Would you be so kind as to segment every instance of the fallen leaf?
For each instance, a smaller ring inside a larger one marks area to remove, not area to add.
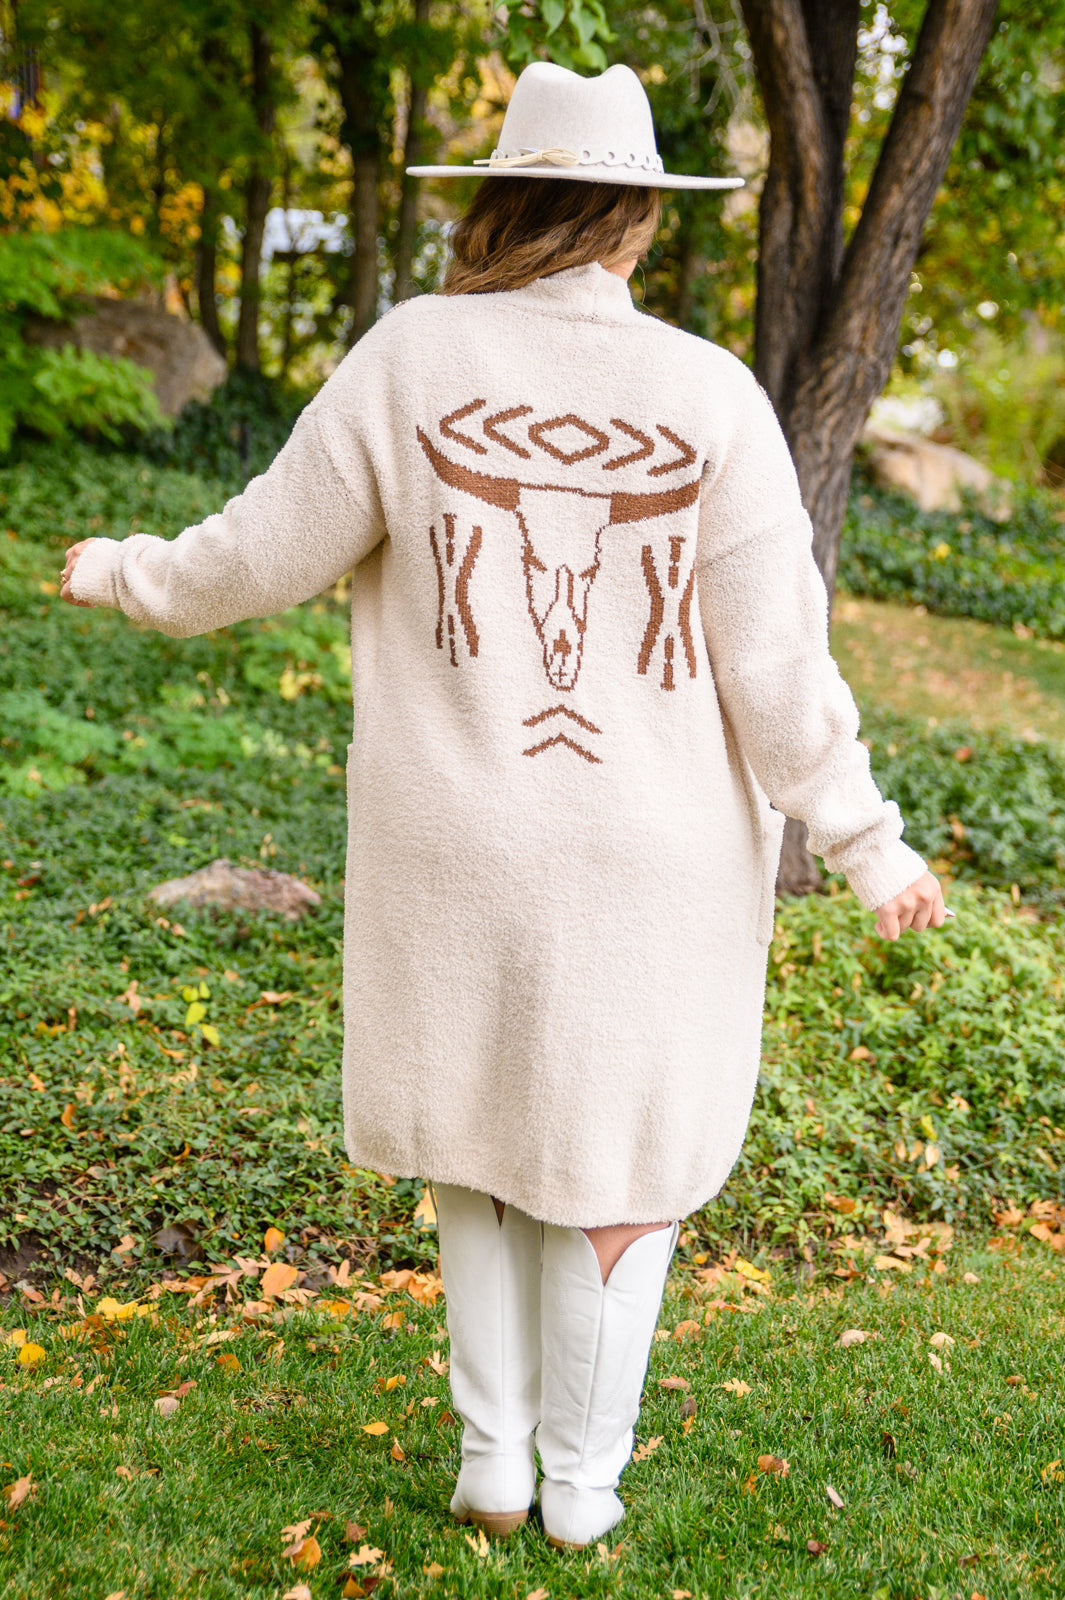
[[[646,1459],[655,1451],[662,1442],[664,1436],[652,1436],[643,1444],[638,1447],[633,1453],[631,1459],[636,1462]]]
[[[6,1486],[3,1492],[8,1508],[14,1510],[24,1501],[34,1486],[32,1476],[27,1475],[16,1479],[13,1483]]]
[[[826,1493],[832,1504],[838,1509],[844,1508],[844,1501],[836,1489],[830,1484],[825,1483],[824,1487]]]
[[[738,1397],[743,1397],[751,1392],[751,1386],[739,1378],[732,1378],[721,1383],[718,1387],[734,1394]]]
[[[126,1465],[120,1465],[115,1468],[116,1475],[125,1479],[131,1481],[134,1476],[134,1472]]]
[[[259,1285],[260,1292],[267,1297],[278,1296],[295,1282],[298,1275],[298,1267],[277,1261],[266,1268]]]
[[[275,1226],[271,1226],[266,1231],[264,1235],[263,1248],[265,1253],[269,1254],[279,1249],[284,1242],[285,1235]]]
[[[790,1470],[789,1463],[783,1458],[773,1455],[767,1454],[757,1457],[757,1465],[760,1471],[786,1478]]]
[[[35,1367],[47,1359],[47,1351],[41,1346],[33,1342],[26,1342],[21,1345],[17,1359],[20,1365],[28,1367]]]
[[[312,1600],[312,1592],[309,1586],[305,1584],[298,1584],[286,1591],[282,1597],[282,1600]]]
[[[163,1417],[168,1417],[172,1415],[179,1409],[180,1401],[172,1396],[164,1396],[155,1400],[154,1407],[159,1415]]]
[[[994,1213],[994,1220],[998,1226],[1007,1227],[1016,1226],[1025,1220],[1025,1213],[1016,1206],[1011,1206],[1006,1209]]]
[[[1062,1470],[1062,1462],[1060,1458],[1053,1461],[1041,1470],[1041,1480],[1048,1485],[1054,1483],[1065,1483],[1065,1470]]]
[[[479,1558],[487,1557],[490,1552],[489,1542],[482,1527],[477,1527],[476,1534],[468,1533],[464,1537],[467,1543]]]
[[[226,1351],[215,1358],[215,1364],[224,1370],[236,1374],[242,1371],[241,1363],[236,1355],[232,1352]]]
[[[361,1431],[372,1436],[379,1436],[388,1432],[388,1424],[383,1421],[376,1421],[366,1425],[362,1425]]]
[[[403,1449],[398,1440],[394,1440],[391,1449],[391,1457],[398,1462],[404,1462],[406,1458]]]
[[[688,1395],[682,1403],[680,1410],[680,1414],[681,1418],[689,1421],[693,1420],[697,1413],[697,1401],[692,1397]]]
[[[954,1347],[955,1343],[954,1338],[945,1332],[940,1331],[933,1334],[930,1338],[929,1342],[937,1349],[950,1349]]]
[[[809,1554],[816,1556],[823,1554],[828,1549],[827,1545],[815,1539],[809,1539],[806,1543],[806,1548]]]
[[[431,1228],[437,1226],[437,1216],[431,1193],[427,1185],[413,1214],[413,1220],[416,1227],[423,1228]]]
[[[307,1569],[311,1569],[321,1561],[321,1550],[318,1541],[312,1536],[307,1536],[282,1552],[283,1557],[288,1559],[296,1566]]]
[[[839,1343],[842,1348],[849,1348],[863,1343],[871,1339],[879,1339],[883,1336],[878,1332],[855,1329],[849,1329],[840,1334]]]
[[[343,1600],[360,1600],[367,1594],[367,1590],[355,1581],[354,1577],[349,1577],[346,1582],[344,1587],[341,1592]]]
[[[363,1543],[358,1550],[350,1555],[348,1565],[354,1567],[373,1565],[383,1558],[384,1552],[380,1549]]]
[[[910,1262],[893,1256],[880,1254],[874,1257],[873,1266],[879,1270],[896,1270],[907,1274],[913,1269]]]
[[[1005,1380],[1006,1384],[1012,1386],[1020,1386],[1024,1384],[1024,1379],[1022,1375],[1013,1374],[1006,1377]]]
[[[445,1569],[442,1565],[436,1562],[432,1562],[427,1565],[423,1565],[423,1573],[431,1578],[435,1580],[443,1575]]]
[[[671,1600],[693,1600],[693,1596],[692,1592],[685,1589],[674,1589],[671,1593]]]
[[[873,1052],[865,1045],[858,1045],[850,1052],[849,1059],[852,1061],[875,1061],[876,1058]]]
[[[407,1380],[405,1374],[396,1374],[387,1378],[384,1384],[384,1390],[389,1391],[399,1386],[404,1386]]]
[[[970,1271],[966,1271],[963,1275],[962,1281],[967,1284],[977,1284],[981,1281],[978,1275]]]
[[[769,1282],[771,1276],[769,1272],[756,1266],[742,1258],[737,1257],[733,1264],[734,1270],[750,1281]]]
[[[702,1328],[698,1322],[690,1319],[686,1319],[678,1323],[672,1334],[674,1340],[680,1341],[701,1336]]]
[[[282,1004],[294,998],[294,991],[289,991],[279,992],[270,990],[261,992],[261,1001],[270,1004]]]
[[[882,1447],[884,1455],[887,1459],[891,1459],[895,1457],[897,1448],[896,1441],[891,1432],[882,1431]]]
[[[541,1587],[527,1593],[526,1600],[548,1600],[549,1592],[546,1588]]]
[[[690,1388],[690,1384],[689,1380],[679,1377],[674,1376],[658,1380],[658,1386],[667,1390],[680,1390],[685,1391]]]
[[[941,1375],[944,1373],[944,1368],[943,1363],[939,1356],[933,1352],[928,1352],[928,1359],[934,1370]]]
[[[425,1363],[432,1371],[438,1375],[443,1376],[447,1374],[449,1369],[449,1362],[443,1358],[440,1350],[434,1350],[430,1357],[425,1358]]]

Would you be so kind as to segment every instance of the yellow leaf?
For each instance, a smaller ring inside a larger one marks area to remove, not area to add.
[[[436,1562],[432,1562],[423,1566],[423,1573],[433,1579],[443,1576],[445,1568],[440,1564]]]
[[[760,1471],[770,1474],[785,1477],[789,1474],[790,1468],[786,1459],[773,1455],[760,1455],[757,1459],[757,1465]]]
[[[376,1421],[366,1425],[362,1425],[361,1431],[372,1436],[379,1436],[388,1432],[388,1424],[382,1421]]]
[[[18,1360],[21,1365],[29,1367],[36,1367],[47,1358],[47,1351],[38,1344],[31,1342],[26,1342],[19,1350]]]
[[[210,1044],[215,1047],[221,1046],[220,1034],[217,1028],[210,1024],[203,1023],[200,1030],[203,1038]]]
[[[210,997],[210,990],[206,983],[206,982],[201,981],[198,987],[198,994],[201,999],[206,999]]]
[[[718,1386],[723,1390],[732,1392],[738,1397],[743,1397],[751,1392],[751,1386],[739,1378],[733,1378],[723,1382]]]
[[[849,1329],[840,1334],[839,1343],[842,1348],[846,1348],[863,1343],[871,1339],[878,1339],[882,1336],[877,1332],[873,1332],[857,1329]]]
[[[873,1266],[879,1270],[895,1270],[907,1273],[912,1270],[911,1263],[892,1256],[878,1255],[874,1257]]]
[[[185,1019],[185,1026],[188,1027],[200,1022],[202,1018],[206,1016],[206,1006],[197,999],[188,1008]]]
[[[297,1551],[291,1558],[296,1566],[306,1569],[310,1569],[317,1565],[321,1558],[321,1551],[318,1541],[311,1535],[303,1540]]]
[[[234,1373],[238,1373],[242,1371],[241,1363],[236,1355],[232,1352],[225,1352],[216,1357],[215,1364],[227,1371]]]
[[[404,1386],[407,1380],[405,1374],[396,1374],[386,1379],[384,1386],[385,1391],[389,1391],[399,1386]]]
[[[648,1458],[658,1447],[662,1442],[664,1436],[653,1436],[634,1451],[631,1459],[635,1462]]]
[[[26,1498],[34,1485],[30,1474],[19,1478],[4,1488],[3,1492],[8,1508],[14,1511]]]
[[[16,1329],[0,1335],[0,1344],[8,1344],[15,1347],[19,1347],[25,1344],[27,1335],[25,1329]]]
[[[317,1302],[317,1309],[336,1319],[341,1319],[350,1313],[352,1307],[350,1302],[338,1299],[326,1299]]]
[[[405,1313],[401,1310],[386,1315],[382,1320],[382,1327],[387,1330],[393,1328],[399,1329],[403,1327],[405,1323]]]
[[[277,1296],[292,1285],[298,1276],[298,1270],[296,1266],[276,1261],[266,1268],[260,1281],[260,1292],[265,1296]]]
[[[352,1553],[349,1558],[349,1566],[356,1567],[375,1564],[382,1559],[384,1552],[363,1542],[358,1551]]]
[[[73,1127],[75,1110],[75,1103],[67,1103],[62,1113],[60,1120],[63,1125],[72,1131]]]
[[[416,1227],[425,1228],[435,1227],[437,1223],[437,1217],[430,1190],[427,1185],[415,1210],[413,1218]]]
[[[265,1231],[263,1244],[264,1252],[269,1254],[279,1249],[284,1242],[285,1235],[276,1227],[272,1226]]]
[[[734,1264],[734,1269],[747,1279],[760,1282],[769,1282],[771,1273],[756,1266],[742,1258],[737,1258]]]
[[[956,1344],[954,1338],[945,1332],[940,1331],[933,1334],[930,1338],[930,1342],[936,1349],[951,1348]]]
[[[1062,1459],[1056,1459],[1041,1470],[1041,1478],[1044,1483],[1065,1483],[1065,1470],[1062,1470]]]
[[[477,1556],[483,1558],[489,1554],[490,1547],[483,1528],[478,1527],[475,1534],[468,1532],[465,1536],[466,1541]]]
[[[188,1005],[194,1002],[199,998],[199,992],[197,987],[193,986],[186,986],[181,989],[182,997]]]

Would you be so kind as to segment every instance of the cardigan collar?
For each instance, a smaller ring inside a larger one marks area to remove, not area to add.
[[[519,289],[505,292],[504,298],[512,298],[518,303],[562,315],[569,315],[601,321],[617,321],[629,319],[640,314],[632,300],[627,281],[596,262],[569,268],[539,278]]]

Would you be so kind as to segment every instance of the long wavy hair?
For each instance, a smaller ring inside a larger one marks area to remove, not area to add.
[[[451,255],[440,292],[446,294],[486,293],[518,289],[544,275],[596,261],[607,267],[647,252],[654,238],[661,217],[661,191],[650,187],[560,179],[487,176],[450,236]]]

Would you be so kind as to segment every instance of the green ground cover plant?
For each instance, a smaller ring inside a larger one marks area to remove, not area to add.
[[[171,1260],[221,1260],[272,1225],[301,1229],[306,1256],[336,1263],[345,1248],[385,1266],[423,1263],[425,1245],[412,1220],[420,1186],[356,1172],[344,1160],[339,1099],[341,886],[345,836],[343,761],[351,726],[346,606],[341,595],[198,639],[173,641],[106,611],[75,611],[59,602],[52,574],[67,542],[89,529],[119,537],[133,524],[170,534],[219,505],[219,485],[175,469],[81,447],[44,471],[39,453],[0,473],[6,617],[0,648],[0,887],[5,942],[0,1004],[0,1250],[123,1268],[109,1253],[127,1236],[144,1262]],[[838,881],[832,895],[781,908],[771,954],[765,1064],[749,1140],[726,1192],[698,1221],[699,1242],[830,1247],[890,1203],[964,1227],[983,1227],[995,1206],[1060,1195],[1064,1149],[1061,888],[1065,851],[1065,758],[1055,749],[864,708],[873,769],[907,816],[907,838],[956,883],[957,922],[932,938],[884,944]],[[299,873],[324,895],[321,910],[295,927],[276,918],[176,913],[165,917],[145,898],[150,887],[221,856]]]
[[[872,487],[857,476],[842,534],[838,577],[841,587],[854,594],[924,604],[931,612],[968,617],[1026,630],[1038,637],[1065,639],[1065,514],[1060,497],[1045,491],[1017,491],[1009,520],[997,523],[973,506],[961,517],[945,512],[922,512],[909,497]]]
[[[446,1508],[458,1466],[458,1427],[449,1410],[444,1307],[430,1275],[329,1284],[319,1296],[286,1282],[286,1267],[257,1252],[207,1284],[159,1281],[135,1303],[101,1297],[87,1280],[0,1307],[0,1494],[0,1596],[31,1600],[123,1594],[124,1600],[342,1595],[454,1597],[654,1596],[672,1600],[824,1600],[969,1600],[973,1595],[1050,1600],[1065,1587],[1061,1268],[1044,1245],[1010,1223],[991,1248],[910,1257],[905,1273],[874,1265],[845,1281],[773,1262],[759,1269],[741,1257],[674,1275],[652,1351],[634,1457],[621,1482],[627,1517],[597,1548],[562,1556],[549,1551],[535,1517],[509,1542],[491,1543],[454,1524]]]

